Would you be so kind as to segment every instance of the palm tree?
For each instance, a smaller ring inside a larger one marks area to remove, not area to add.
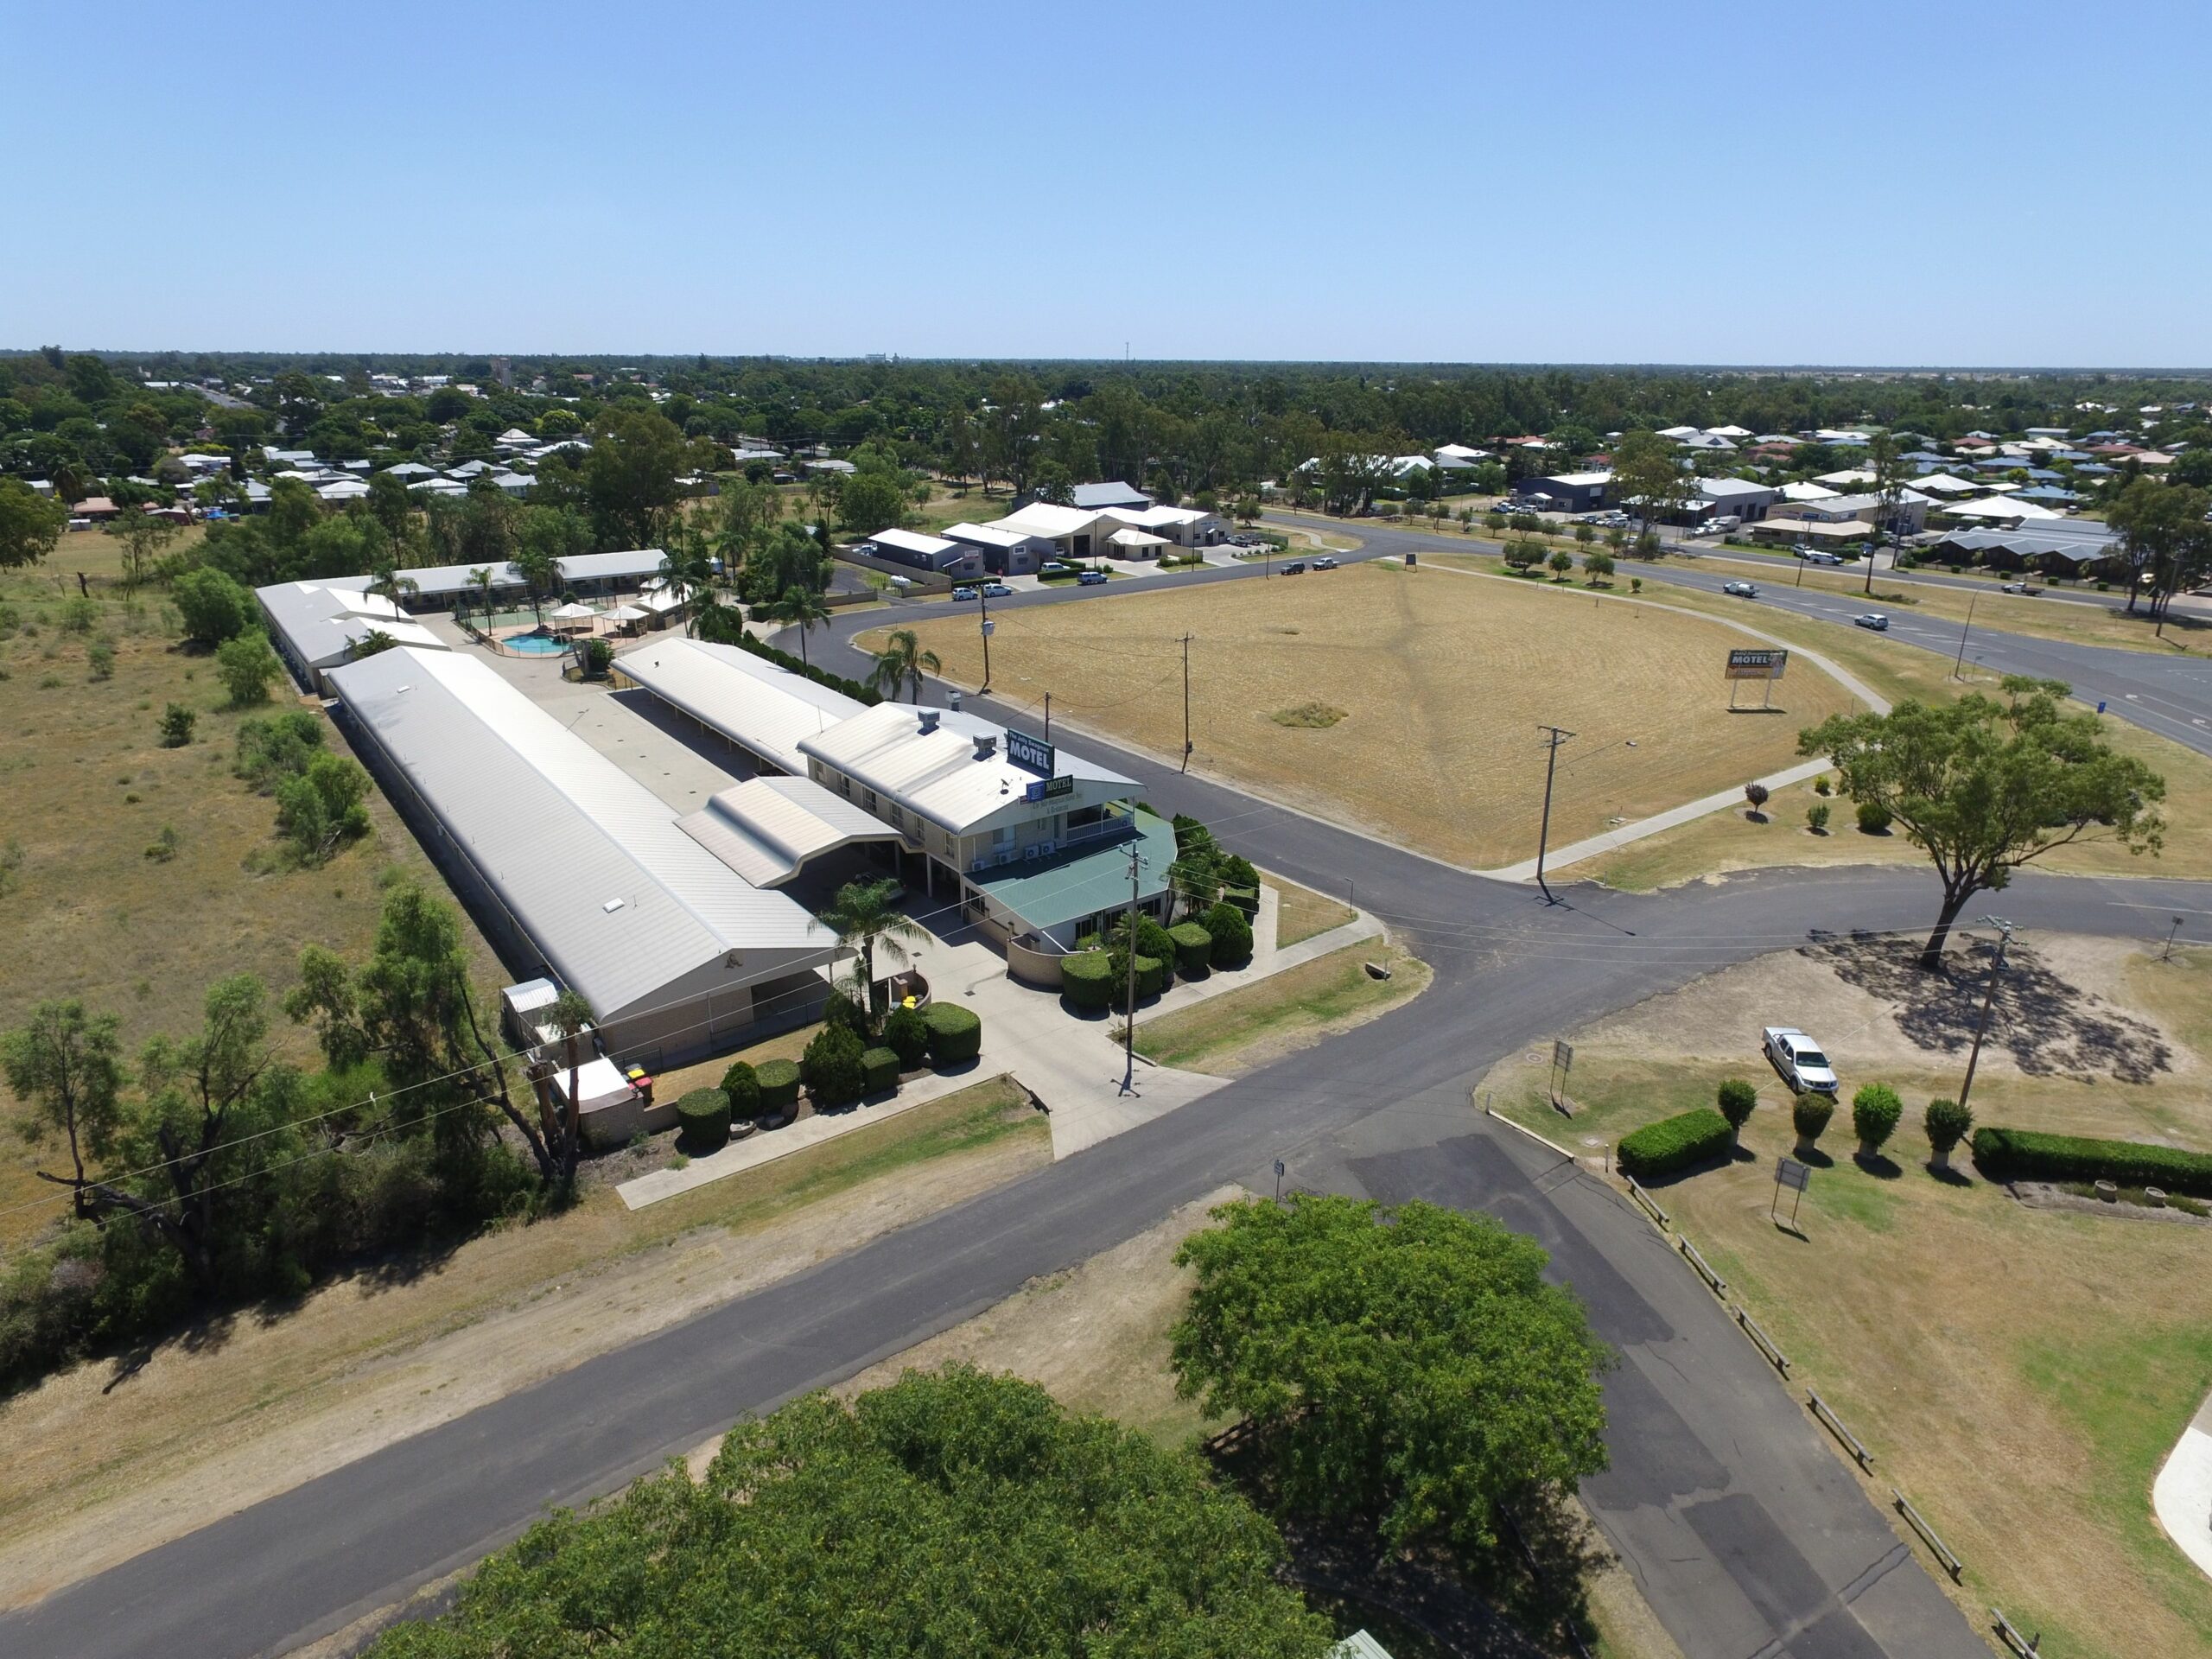
[[[874,667],[866,683],[887,696],[895,696],[902,678],[910,682],[912,702],[921,702],[922,671],[942,672],[942,663],[935,652],[921,648],[915,631],[903,628],[890,632],[887,648],[874,655]]]
[[[691,525],[681,525],[671,537],[672,550],[664,554],[659,574],[670,585],[672,595],[679,592],[690,601],[686,628],[687,637],[702,637],[704,612],[720,606],[712,561],[704,536]]]
[[[857,953],[854,984],[859,994],[855,998],[873,1020],[874,1014],[875,953],[880,947],[891,960],[902,967],[912,960],[906,945],[926,941],[928,931],[894,906],[904,890],[895,880],[883,879],[848,882],[838,893],[831,907],[816,919],[837,934],[838,948]]]
[[[419,585],[415,580],[401,574],[391,567],[385,567],[378,571],[370,584],[368,591],[384,597],[397,605],[419,594]]]
[[[595,1019],[588,1001],[581,994],[570,989],[561,992],[548,1009],[543,1023],[563,1037],[569,1071],[566,1117],[560,1153],[561,1179],[564,1187],[573,1181],[581,1141],[579,1086],[581,1063],[580,1033],[593,1027]]]
[[[487,627],[491,618],[491,593],[493,582],[493,572],[489,567],[475,567],[469,571],[469,581],[478,590],[483,615]]]
[[[559,579],[559,566],[556,556],[543,546],[524,546],[518,550],[513,563],[524,582],[536,619],[542,622],[541,598],[552,589]]]
[[[803,664],[807,662],[807,637],[812,627],[829,620],[830,612],[823,595],[812,587],[793,584],[785,588],[783,594],[768,608],[772,620],[787,625],[797,625],[800,630],[801,654]]]

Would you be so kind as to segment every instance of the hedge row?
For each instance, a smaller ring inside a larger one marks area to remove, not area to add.
[[[1186,921],[1167,931],[1174,950],[1176,973],[1185,978],[1198,977],[1208,971],[1211,963],[1212,936],[1203,925],[1194,921]]]
[[[892,1091],[897,1087],[901,1065],[899,1055],[889,1047],[868,1047],[861,1056],[863,1094],[871,1096]]]
[[[1111,955],[1103,950],[1090,950],[1065,957],[1062,963],[1063,993],[1071,1005],[1078,1008],[1103,1009],[1110,1006],[1116,995]]]
[[[1991,1125],[1974,1131],[1971,1142],[1975,1164],[1984,1175],[1999,1179],[2023,1179],[2056,1182],[2108,1180],[2126,1187],[2157,1186],[2166,1192],[2212,1198],[2212,1155],[2159,1145],[2010,1129]]]
[[[871,707],[883,701],[882,695],[871,687],[830,672],[769,645],[740,629],[724,643],[730,643],[815,683],[839,691]]]
[[[1732,1144],[1733,1134],[1726,1119],[1713,1108],[1702,1107],[1649,1124],[1622,1139],[1617,1149],[1617,1162],[1623,1172],[1641,1180],[1658,1178],[1728,1153]]]
[[[755,1070],[760,1111],[766,1116],[789,1112],[797,1104],[801,1082],[800,1067],[795,1061],[779,1058],[762,1062]]]

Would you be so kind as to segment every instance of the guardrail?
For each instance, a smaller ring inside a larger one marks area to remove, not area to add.
[[[1816,1392],[1808,1389],[1808,1400],[1814,1413],[1840,1440],[1865,1469],[1871,1471],[1874,1461],[1873,1456],[1847,1428]]]
[[[1725,1297],[1726,1290],[1726,1283],[1685,1236],[1678,1239],[1678,1248],[1716,1294]]]
[[[1740,1325],[1754,1343],[1785,1377],[1789,1375],[1789,1363],[1786,1356],[1739,1304],[1734,1311]]]
[[[1993,1606],[1990,1610],[1996,1631],[2009,1650],[2026,1659],[2039,1653],[2040,1632],[2033,1640],[2023,1637],[1999,1610]]]
[[[1955,1582],[1961,1579],[1963,1568],[1961,1561],[1931,1526],[1893,1485],[1891,1490],[1894,1504],[1932,1549]]]
[[[1666,1213],[1633,1177],[1624,1174],[1623,1179],[1626,1183],[1633,1197],[1665,1228],[1671,1229],[1672,1224]]]

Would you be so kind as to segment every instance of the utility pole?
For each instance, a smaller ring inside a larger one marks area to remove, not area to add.
[[[1993,916],[1981,918],[1984,925],[1994,926],[2000,931],[2000,939],[1987,979],[1984,1003],[1978,1020],[1967,1071],[1961,1086],[1958,1103],[1962,1109],[1967,1106],[1977,1067],[1980,1051],[1992,1012],[1995,986],[2003,969],[2013,928],[2010,921]]]
[[[1179,772],[1187,772],[1188,760],[1192,750],[1190,723],[1189,647],[1192,637],[1186,632],[1182,638],[1183,663],[1182,667],[1183,686],[1183,741],[1182,756]]]
[[[993,627],[988,617],[988,582],[978,586],[977,592],[981,606],[981,629],[983,664],[982,683],[978,690],[978,695],[988,695],[991,689],[991,675],[989,658],[989,641]]]
[[[1044,739],[1049,744],[1051,736],[1051,708],[1052,694],[1048,691],[1045,694],[1044,705]]]
[[[2161,956],[2158,960],[2162,963],[2171,962],[2174,941],[2184,918],[2177,914],[2173,918],[2168,938],[2164,943]]]
[[[1539,848],[1536,861],[1536,878],[1548,906],[1558,902],[1550,891],[1544,877],[1543,865],[1548,846],[1548,819],[1558,747],[1577,734],[1554,726],[1540,728],[1548,734],[1547,774]]]
[[[1137,947],[1136,922],[1141,842],[1133,842],[1128,851],[1131,888],[1126,925],[1125,948],[1128,960],[1124,1032],[1125,1070],[1120,1093],[1127,1095],[1134,1092],[1134,1036]]]
[[[1962,628],[1955,665],[1954,679],[1961,678],[1963,653],[1971,624],[1971,619],[1979,594],[1970,594],[1969,607]]]

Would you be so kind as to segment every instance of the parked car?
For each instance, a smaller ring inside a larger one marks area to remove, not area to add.
[[[1724,583],[1723,593],[1728,595],[1755,599],[1758,591],[1755,584],[1745,581],[1730,581]]]
[[[1294,561],[1286,563],[1282,568],[1282,574],[1287,575],[1305,573],[1307,568],[1305,561]]]
[[[1313,568],[1316,570],[1332,570],[1339,568],[1339,561],[1332,556],[1324,556],[1313,560]]]
[[[971,586],[959,586],[952,589],[951,597],[955,601],[972,601],[977,599],[977,589]]]
[[[992,582],[982,585],[982,591],[985,597],[1010,597],[1014,591],[1007,585],[1000,582]]]
[[[1764,1050],[1785,1083],[1797,1093],[1812,1092],[1834,1096],[1839,1092],[1839,1082],[1831,1064],[1815,1040],[1801,1030],[1794,1027],[1765,1027],[1763,1032]]]
[[[2043,592],[2042,588],[2031,586],[2024,581],[2000,583],[2000,592],[2027,596],[2037,596]]]
[[[1840,566],[1843,562],[1840,556],[1824,550],[1800,548],[1796,550],[1796,556],[1808,564],[1819,566]]]
[[[1078,585],[1100,585],[1107,583],[1109,580],[1109,574],[1102,570],[1088,569],[1081,572],[1077,577]]]
[[[1075,574],[1076,567],[1059,561],[1047,561],[1039,567],[1037,574],[1041,580],[1062,577]]]
[[[1890,627],[1890,619],[1885,613],[1866,613],[1854,615],[1853,620],[1855,626],[1874,631],[1885,631]]]
[[[1708,523],[1706,528],[1713,533],[1724,536],[1738,529],[1741,522],[1739,516],[1731,514],[1717,516]]]

